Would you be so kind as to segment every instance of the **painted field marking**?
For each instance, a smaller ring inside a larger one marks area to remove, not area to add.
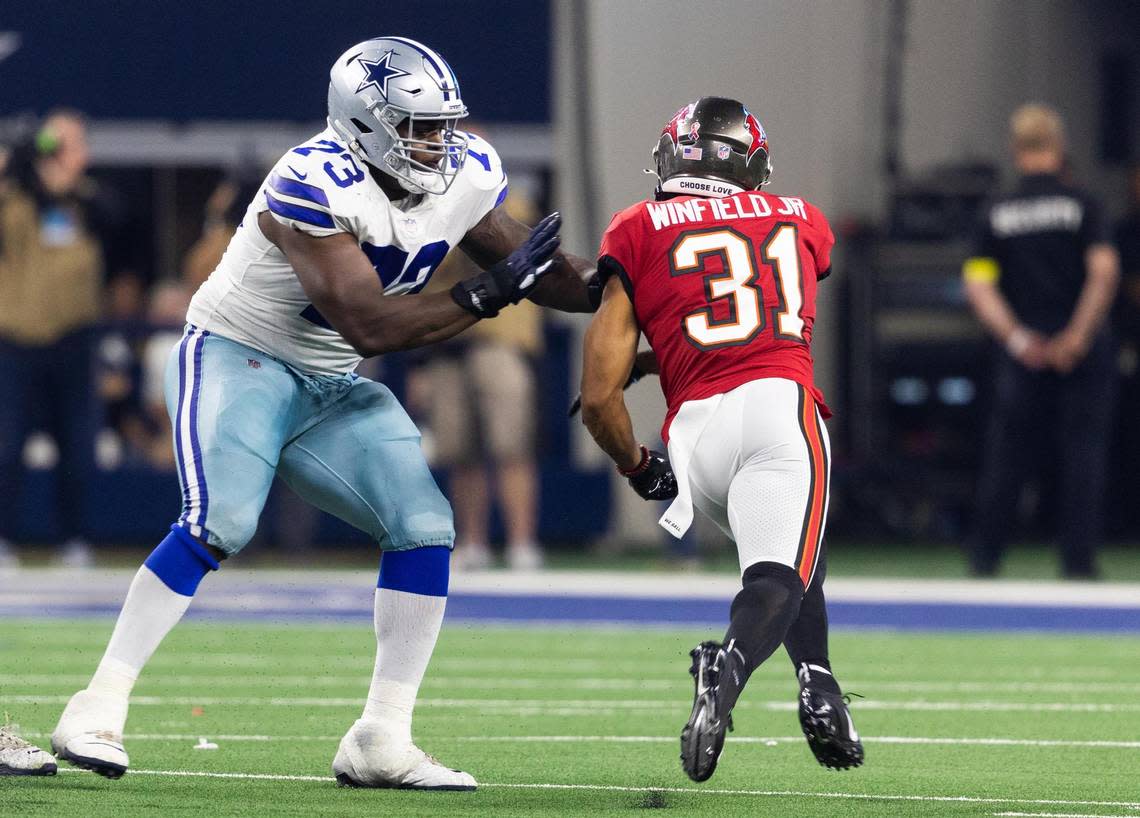
[[[1118,749],[1140,749],[1140,741],[1035,739],[984,737],[975,738],[957,737],[862,736],[863,742],[874,744],[909,745],[1063,747]],[[608,743],[631,744],[674,744],[678,740],[676,736],[568,735],[539,735],[535,736],[459,736],[433,737],[434,741],[477,743]],[[323,735],[296,735],[218,734],[210,733],[209,738],[220,741],[265,743],[270,742],[326,742],[339,741],[341,736]],[[756,737],[752,736],[735,736],[730,740],[734,744],[778,745],[783,744],[801,745],[805,739],[801,736]],[[198,741],[200,733],[190,734],[174,733],[168,734],[146,733],[125,734],[125,741]],[[37,739],[50,737],[49,732],[23,731],[24,737]]]
[[[1042,712],[1107,713],[1140,712],[1140,703],[1066,702],[1039,703],[1033,702],[888,700],[860,699],[854,706],[856,711],[985,712]],[[686,703],[655,700],[611,700],[435,698],[419,698],[418,706],[460,709],[491,709],[524,712],[566,713],[570,715],[606,711],[674,711]],[[132,696],[130,702],[137,706],[192,706],[355,707],[360,705],[360,697],[296,697]],[[64,695],[0,694],[0,702],[15,704],[65,704],[71,697]],[[777,711],[793,711],[799,707],[796,701],[739,701],[737,708]]]
[[[670,690],[691,688],[691,679],[678,676],[674,678],[548,677],[508,678],[438,674],[425,677],[423,688],[446,687],[480,689]],[[884,692],[1035,693],[1140,693],[1140,682],[968,682],[902,681],[880,682],[861,680],[845,681],[845,687],[852,690],[872,690]],[[142,681],[142,685],[170,687],[223,687],[229,685],[246,687],[250,684],[243,676],[215,674],[172,676],[156,673]],[[369,675],[362,673],[350,675],[276,675],[261,683],[288,687],[306,685],[312,687],[366,687]],[[69,674],[0,674],[0,685],[84,685],[90,680],[90,673]],[[784,687],[793,690],[791,674],[785,679],[753,677],[750,681],[749,689]]]
[[[970,796],[945,796],[827,792],[745,790],[668,787],[640,787],[605,785],[540,783],[482,783],[480,787],[487,788],[644,793],[657,792],[700,795],[731,795],[781,798],[785,797],[920,802],[1000,804],[1074,807],[1080,806],[1140,808],[1140,802],[1042,799],[1025,799]],[[279,774],[212,772],[180,770],[132,770],[127,775],[140,775],[251,780],[289,781],[331,783],[336,779],[326,776],[289,775]],[[61,767],[61,772],[83,773],[87,771]]]
[[[1135,818],[1135,814],[1114,816],[1101,814],[1055,813],[1029,812],[995,812],[990,815],[997,816],[1004,816],[1026,818]]]

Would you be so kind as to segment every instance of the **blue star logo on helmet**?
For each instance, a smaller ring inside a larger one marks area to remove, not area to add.
[[[407,72],[390,65],[390,61],[393,54],[391,50],[386,52],[379,60],[374,61],[365,59],[361,57],[358,61],[365,70],[365,75],[356,90],[356,94],[370,86],[374,86],[384,98],[388,99],[388,84],[390,80],[411,75]]]

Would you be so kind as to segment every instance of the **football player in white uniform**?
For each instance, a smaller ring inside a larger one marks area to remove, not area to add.
[[[456,128],[466,111],[454,73],[438,53],[407,38],[385,37],[364,41],[340,55],[330,73],[327,130],[282,156],[250,206],[221,263],[191,301],[184,338],[171,354],[165,383],[183,494],[182,516],[135,576],[104,657],[87,688],[72,696],[51,739],[58,757],[116,779],[129,768],[122,737],[130,691],[147,659],[185,612],[202,578],[250,540],[275,475],[316,505],[372,535],[383,550],[375,600],[376,664],[364,712],[341,741],[332,769],[343,785],[458,790],[475,789],[474,777],[438,764],[411,741],[411,712],[442,621],[454,535],[450,507],[433,481],[420,448],[418,431],[387,387],[354,374],[361,358],[444,340],[525,297],[564,310],[591,311],[584,280],[593,271],[590,262],[558,252],[560,217],[552,214],[531,231],[496,208],[507,192],[507,178],[492,145]],[[449,250],[459,246],[486,270],[445,293],[418,294]]]

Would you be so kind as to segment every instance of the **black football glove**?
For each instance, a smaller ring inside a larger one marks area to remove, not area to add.
[[[636,361],[631,370],[629,377],[623,387],[623,390],[628,388],[635,384],[644,377],[647,373],[638,366]],[[581,411],[581,393],[579,392],[575,397],[568,411],[568,418],[573,418]]]
[[[677,497],[677,482],[667,457],[660,452],[648,450],[643,444],[641,448],[642,456],[641,462],[634,469],[628,470],[619,469],[619,473],[628,479],[632,488],[645,500],[669,500]]]
[[[525,242],[503,260],[477,275],[459,282],[450,291],[451,297],[457,304],[480,318],[494,317],[506,305],[520,302],[537,284],[540,278],[550,267],[552,257],[560,244],[559,232],[562,217],[556,212],[549,215],[536,225]]]

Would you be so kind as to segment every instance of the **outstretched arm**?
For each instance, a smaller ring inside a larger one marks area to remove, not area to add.
[[[364,357],[413,348],[449,338],[475,323],[479,318],[460,306],[448,292],[387,297],[375,270],[351,234],[339,233],[325,237],[314,237],[279,223],[266,211],[259,215],[258,223],[263,234],[284,252],[309,298],[331,325]]]
[[[554,256],[551,268],[528,298],[537,304],[568,312],[593,312],[594,307],[588,296],[585,283],[595,272],[594,264],[583,258],[559,251]],[[531,229],[506,213],[501,208],[494,208],[468,232],[459,246],[479,266],[487,268],[504,258],[527,238]]]

